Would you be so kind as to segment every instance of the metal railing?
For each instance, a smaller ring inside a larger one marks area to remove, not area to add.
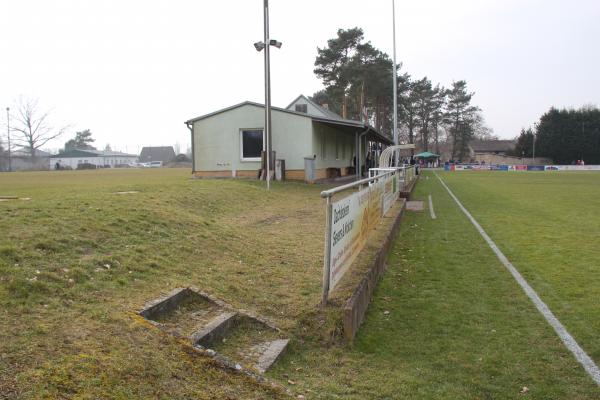
[[[392,174],[397,169],[389,169],[383,174],[381,174],[356,181],[343,185],[327,190],[321,192],[320,197],[329,199],[336,194],[356,187],[363,188],[361,187],[365,185],[378,180],[388,175]]]
[[[375,177],[383,172],[390,171],[395,171],[399,174],[398,181],[402,189],[407,188],[414,179],[416,175],[415,174],[415,165],[404,165],[400,167],[376,168],[371,168],[369,171],[369,177]]]

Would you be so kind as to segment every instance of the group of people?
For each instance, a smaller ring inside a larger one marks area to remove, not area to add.
[[[583,159],[581,159],[579,160],[574,161],[573,160],[572,165],[583,165],[581,166],[585,165],[585,163]]]

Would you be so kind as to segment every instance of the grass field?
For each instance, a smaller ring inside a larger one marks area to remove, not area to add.
[[[291,183],[276,186],[268,194],[257,181],[189,180],[189,170],[159,169],[149,170],[78,171],[0,174],[0,196],[18,196],[32,199],[0,202],[0,393],[0,397],[35,398],[77,397],[82,398],[269,398],[279,396],[238,376],[230,375],[212,367],[207,360],[186,352],[176,340],[148,329],[133,313],[146,302],[175,287],[194,285],[234,305],[265,315],[287,330],[305,310],[313,308],[320,298],[321,263],[324,213],[318,187]],[[138,191],[130,194],[114,194],[119,191]]]
[[[364,325],[352,350],[334,345],[326,351],[310,342],[290,356],[277,368],[286,372],[306,390],[318,388],[319,398],[374,399],[408,398],[413,399],[598,399],[600,390],[568,351],[433,175],[427,172],[418,183],[414,197],[423,200],[432,195],[437,219],[432,220],[427,212],[406,214],[399,236],[389,256],[389,269],[378,289]],[[600,174],[490,173],[440,173],[456,194],[596,362],[600,362],[598,330],[598,299],[600,264],[598,241],[600,225]],[[303,369],[293,372],[299,364]]]
[[[597,399],[600,392],[540,315],[432,174],[422,176],[414,196],[424,200],[432,193],[437,219],[432,221],[427,212],[406,214],[389,258],[389,267],[352,349],[330,336],[336,310],[319,311],[323,242],[323,204],[318,194],[324,187],[292,183],[278,184],[267,194],[259,182],[247,180],[190,180],[188,170],[157,169],[0,174],[0,195],[32,198],[0,203],[0,398],[281,398],[281,393],[215,367],[210,361],[189,351],[175,339],[150,328],[133,312],[145,302],[174,287],[194,285],[238,307],[256,311],[277,323],[292,339],[290,350],[267,376],[310,398],[371,399],[411,398],[544,399]],[[599,292],[600,175],[592,173],[457,173],[440,174],[466,206],[595,361],[600,362],[599,311],[595,305]]]

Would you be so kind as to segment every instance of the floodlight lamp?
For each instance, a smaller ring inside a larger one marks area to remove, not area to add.
[[[276,40],[272,39],[269,42],[270,45],[273,46],[277,47],[278,49],[281,48],[282,44],[283,43]]]
[[[257,42],[253,44],[255,45],[254,46],[256,50],[260,52],[261,51],[264,49],[265,45],[263,42]]]

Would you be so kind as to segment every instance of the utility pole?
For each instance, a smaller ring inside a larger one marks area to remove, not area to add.
[[[8,171],[12,173],[12,164],[11,149],[10,128],[10,112],[9,114],[10,108],[6,106],[7,118],[7,130],[8,150]]]
[[[267,189],[270,189],[270,174],[272,163],[274,167],[274,160],[271,160],[273,156],[272,149],[271,122],[271,100],[270,77],[270,45],[281,49],[282,43],[269,38],[269,21],[268,0],[264,0],[264,41],[254,43],[255,50],[260,51],[264,50],[265,97],[265,127],[264,132],[266,155],[266,173]]]
[[[397,89],[396,50],[396,41],[395,18],[395,0],[392,0],[393,18],[393,109],[393,137],[394,145],[398,145],[398,132],[397,109]],[[398,156],[396,152],[395,159],[395,164],[397,167],[398,161]]]
[[[265,46],[264,59],[265,81],[265,120],[266,156],[266,174],[267,189],[270,190],[271,150],[272,152],[271,141],[271,100],[270,77],[270,61],[269,28],[269,19],[268,0],[264,0],[264,40]]]
[[[537,134],[533,133],[533,146],[532,157],[533,155],[532,159],[532,163],[535,164],[535,149],[536,135]]]

